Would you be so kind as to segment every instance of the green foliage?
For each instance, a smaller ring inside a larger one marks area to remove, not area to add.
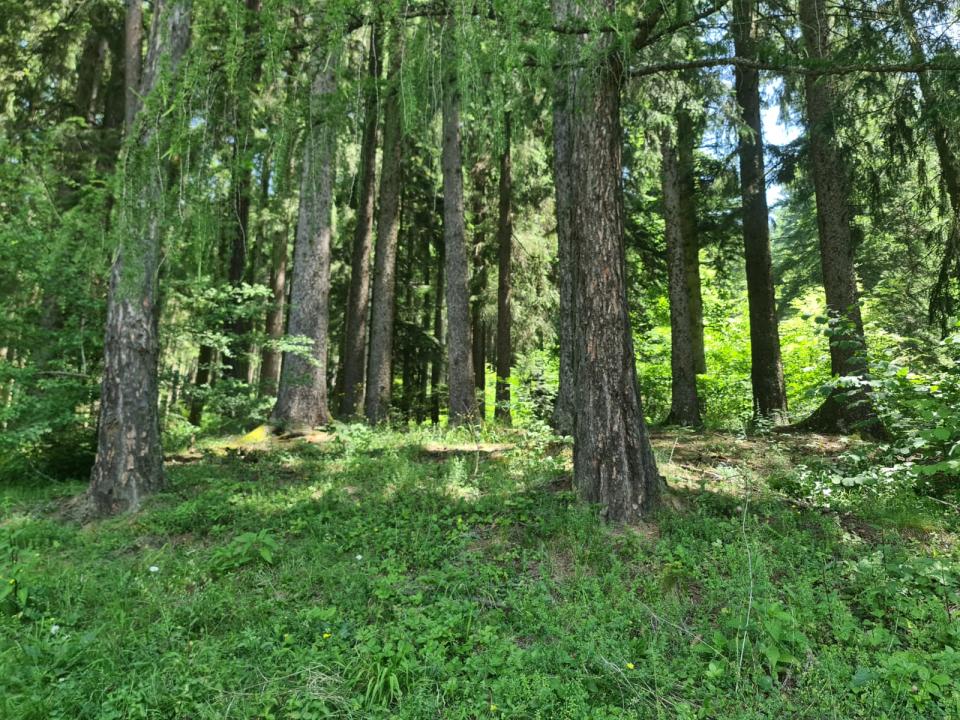
[[[744,717],[948,718],[960,707],[957,627],[950,614],[960,599],[955,515],[928,506],[925,521],[943,526],[935,548],[889,529],[876,538],[849,519],[787,504],[758,485],[741,496],[739,474],[760,455],[776,456],[778,445],[753,445],[739,457],[732,437],[704,440],[724,452],[722,464],[701,467],[735,482],[711,484],[712,493],[677,490],[687,507],[661,514],[655,534],[607,527],[563,485],[570,457],[547,436],[485,433],[484,440],[515,443],[516,448],[490,460],[476,453],[470,432],[446,435],[424,430],[397,433],[338,425],[337,440],[323,445],[294,444],[209,455],[203,461],[169,467],[170,489],[152,499],[140,514],[83,527],[50,519],[43,488],[1,491],[6,520],[0,526],[0,575],[8,588],[0,617],[0,715],[19,718],[149,716],[212,718],[267,717],[421,718],[526,717],[557,718]],[[672,438],[657,454],[671,454]]]

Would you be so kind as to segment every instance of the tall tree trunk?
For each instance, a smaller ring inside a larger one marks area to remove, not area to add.
[[[376,184],[376,154],[379,111],[379,84],[382,63],[379,26],[374,26],[371,31],[368,67],[368,86],[365,104],[365,120],[361,144],[359,201],[352,253],[351,276],[345,325],[344,352],[341,371],[343,394],[339,408],[341,416],[349,418],[355,417],[364,405],[364,389],[370,297],[370,264]]]
[[[511,267],[513,224],[512,200],[511,115],[508,111],[504,117],[504,145],[500,162],[498,236],[498,286],[497,309],[496,360],[496,399],[495,418],[508,426],[511,422],[511,404],[510,378],[512,366],[511,318]]]
[[[838,99],[834,79],[830,76],[807,75],[804,80],[812,175],[815,190],[822,273],[831,326],[830,349],[832,375],[866,380],[868,374],[864,330],[859,304],[850,213],[850,171],[837,144],[833,118]],[[816,412],[799,425],[804,428],[828,432],[846,432],[857,430],[876,437],[884,437],[886,433],[877,416],[869,395],[861,385],[851,390],[840,388],[834,389]],[[805,49],[812,60],[830,59],[830,22],[824,0],[800,0],[800,19]]]
[[[235,99],[235,115],[233,129],[233,163],[231,183],[231,222],[227,225],[230,236],[230,259],[228,269],[228,282],[232,288],[239,289],[245,281],[253,236],[250,231],[250,219],[253,179],[252,143],[254,138],[253,117],[253,95],[261,73],[262,55],[259,50],[251,51],[258,39],[261,0],[245,0],[246,9],[244,30],[246,50],[252,54],[249,69],[243,67],[240,93]],[[249,380],[250,359],[249,336],[251,329],[251,319],[239,314],[230,324],[230,352],[225,355],[225,369],[231,378],[244,382]]]
[[[696,374],[706,373],[702,293],[700,273],[695,154],[698,137],[691,113],[681,105],[677,110],[677,156],[679,175],[680,226],[682,243],[691,332],[691,344]]]
[[[951,285],[960,275],[960,163],[950,141],[950,133],[942,117],[943,110],[937,92],[931,83],[928,71],[919,71],[917,77],[921,93],[923,112],[934,141],[943,180],[950,203],[953,216],[936,283],[931,293],[930,306],[930,321],[940,318],[942,335],[946,336],[949,330],[947,321],[955,312],[955,299],[951,291]],[[914,63],[921,64],[926,61],[926,55],[909,0],[899,0],[899,11]]]
[[[679,139],[674,138],[668,129],[661,135],[661,173],[666,242],[671,330],[671,365],[672,391],[671,410],[665,422],[669,424],[696,426],[701,424],[700,409],[696,378],[697,364],[694,323],[688,272],[687,238],[684,229],[684,212],[682,172],[678,149]]]
[[[761,115],[759,71],[739,66],[735,70],[736,96],[746,130],[740,133],[738,146],[742,205],[742,221],[751,339],[751,375],[754,415],[779,424],[787,422],[787,398],[782,366],[771,255]],[[757,59],[755,15],[756,0],[733,0],[734,20],[733,27],[736,55],[749,59]]]
[[[125,0],[125,36],[124,80],[125,90],[124,123],[125,133],[131,134],[139,107],[139,92],[141,85],[143,28],[142,7],[142,0]]]
[[[572,257],[574,272],[576,402],[575,407],[574,480],[586,501],[599,504],[606,519],[619,522],[635,521],[658,506],[661,484],[639,400],[632,335],[627,307],[623,226],[620,91],[623,72],[617,42],[608,32],[593,45],[600,53],[597,67],[584,71],[576,86],[576,99],[570,120],[573,140],[572,173],[574,192],[572,227]],[[576,4],[588,18],[614,10],[615,0],[579,0]]]
[[[434,292],[433,323],[433,331],[436,342],[436,349],[431,362],[430,376],[431,398],[431,421],[433,425],[438,425],[440,420],[441,400],[441,388],[443,373],[443,360],[445,356],[443,329],[443,304],[445,292],[445,245],[441,238],[437,243],[437,263],[436,284]]]
[[[332,419],[327,404],[327,355],[329,338],[330,250],[336,146],[333,111],[328,107],[335,92],[335,59],[320,57],[320,65],[311,85],[309,111],[301,171],[299,214],[295,241],[288,330],[289,335],[306,337],[313,342],[309,358],[289,351],[284,354],[278,397],[272,416],[274,421],[283,426],[297,429],[329,423]]]
[[[486,324],[483,314],[483,303],[488,277],[485,254],[486,248],[486,212],[487,193],[486,188],[488,177],[487,158],[477,162],[473,172],[474,182],[474,238],[472,258],[473,262],[473,272],[471,284],[472,359],[474,368],[478,418],[482,419],[486,418]]]
[[[574,266],[572,260],[572,224],[573,202],[572,156],[573,142],[571,125],[573,94],[576,70],[558,73],[554,86],[553,109],[553,167],[558,250],[559,330],[559,384],[552,420],[553,427],[560,435],[571,436],[574,430],[575,386],[574,357]],[[566,5],[569,0],[554,0],[554,14],[558,21],[566,20]]]
[[[443,209],[446,267],[447,344],[448,368],[449,420],[451,426],[474,420],[476,415],[476,402],[469,305],[469,274],[465,236],[464,201],[460,127],[460,94],[455,43],[456,27],[452,14],[447,20],[443,62],[442,141]]]
[[[396,26],[390,53],[389,87],[384,102],[384,133],[380,180],[379,215],[378,219],[374,273],[369,356],[364,410],[367,421],[374,425],[389,419],[392,391],[392,362],[396,296],[396,264],[399,229],[403,139],[402,112],[400,101],[400,73],[403,50],[402,27]]]
[[[163,149],[157,146],[162,141],[163,109],[151,105],[151,94],[162,70],[176,80],[190,39],[190,15],[187,2],[157,3],[145,72],[138,93],[146,99],[150,122],[143,122],[129,134],[119,226],[120,242],[112,268],[107,310],[104,368],[101,392],[97,453],[88,493],[95,512],[102,514],[138,509],[144,496],[162,487],[164,480],[158,416],[158,272],[165,219],[162,175],[153,165]]]

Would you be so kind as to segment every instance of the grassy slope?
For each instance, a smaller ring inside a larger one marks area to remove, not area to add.
[[[516,449],[490,454],[424,452],[423,443],[445,439],[342,428],[336,441],[274,444],[170,467],[171,488],[137,515],[80,527],[56,518],[57,495],[79,490],[79,485],[40,489],[0,488],[0,581],[9,589],[0,609],[0,718],[490,718],[853,718],[960,717],[960,648],[957,519],[925,509],[893,512],[875,505],[853,513],[804,508],[771,491],[763,478],[788,478],[797,458],[839,449],[815,439],[746,441],[719,435],[657,439],[658,456],[678,499],[653,524],[639,529],[605,528],[568,488],[569,451],[531,438],[514,438]]]

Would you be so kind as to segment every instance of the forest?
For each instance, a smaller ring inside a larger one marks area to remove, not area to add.
[[[0,718],[343,718],[960,719],[960,1],[931,0],[0,0]]]

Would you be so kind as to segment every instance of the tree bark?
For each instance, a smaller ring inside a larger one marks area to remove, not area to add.
[[[960,276],[960,163],[950,141],[950,133],[943,120],[940,100],[927,71],[919,71],[917,77],[921,93],[922,109],[934,142],[944,184],[952,211],[951,225],[941,261],[938,276],[931,294],[930,305],[930,322],[940,318],[941,334],[945,337],[949,331],[948,321],[955,313],[955,299],[951,290],[951,285],[955,278]],[[913,61],[919,64],[926,62],[926,55],[909,0],[899,0],[899,10]]]
[[[551,422],[557,434],[572,437],[574,428],[575,386],[574,357],[574,267],[571,256],[573,199],[572,160],[572,130],[571,126],[573,94],[577,70],[558,71],[554,86],[552,115],[553,123],[552,131],[554,156],[553,165],[558,251],[559,329],[559,381],[556,401]],[[566,21],[569,13],[568,0],[553,0],[554,16],[558,22]]]
[[[511,316],[511,267],[513,224],[512,199],[511,117],[509,110],[504,117],[504,146],[500,161],[498,233],[498,274],[496,360],[496,397],[495,418],[506,426],[511,424],[511,402],[510,379],[512,367]]]
[[[745,130],[740,132],[738,146],[742,208],[742,221],[751,339],[751,374],[754,415],[779,424],[787,422],[787,398],[782,366],[771,255],[761,115],[759,71],[739,66],[735,70],[736,96]],[[755,0],[733,0],[734,18],[733,28],[736,55],[750,59],[757,59],[755,16]]]
[[[437,241],[437,261],[436,284],[434,292],[433,323],[433,330],[436,343],[436,350],[431,362],[430,376],[431,398],[431,421],[433,425],[438,425],[440,420],[441,400],[441,386],[443,374],[443,360],[445,356],[443,330],[443,303],[445,292],[445,247],[442,239]]]
[[[351,276],[345,325],[344,354],[342,364],[342,383],[343,393],[339,410],[342,417],[353,418],[364,406],[368,320],[370,309],[370,266],[376,184],[376,156],[379,113],[379,84],[382,64],[379,27],[374,26],[371,31],[368,67],[368,86],[365,104],[365,119],[361,143],[359,203],[352,251]]]
[[[132,131],[139,107],[139,99],[138,94],[141,84],[142,62],[143,23],[142,12],[142,0],[126,0],[125,25],[125,56],[124,68],[125,100],[124,125],[125,133],[129,135]]]
[[[261,73],[262,55],[258,50],[249,50],[257,41],[261,0],[246,0],[244,40],[251,57],[249,70],[244,66],[240,91],[235,100],[235,120],[233,126],[233,164],[231,182],[231,221],[228,225],[231,252],[228,270],[228,284],[236,290],[240,288],[245,280],[252,237],[249,223],[252,202],[253,166],[251,146],[254,138],[253,125],[253,95]],[[243,382],[248,382],[250,369],[249,336],[251,329],[251,320],[243,315],[237,315],[230,324],[230,352],[225,355],[225,370],[233,379]]]
[[[830,341],[831,373],[836,377],[854,377],[859,383],[868,377],[865,339],[859,303],[854,259],[855,249],[851,230],[849,169],[836,142],[836,134],[832,120],[838,100],[834,79],[829,76],[806,75],[804,80],[812,175],[815,191],[822,272],[828,310],[831,323]],[[886,433],[877,416],[868,392],[861,385],[852,390],[835,388],[816,412],[799,425],[804,428],[828,432],[848,432],[856,430],[877,437],[884,437]],[[800,0],[800,21],[805,48],[810,59],[821,60],[830,58],[830,23],[824,0]]]
[[[464,200],[459,109],[460,97],[455,40],[456,31],[453,16],[448,16],[443,58],[442,145],[443,205],[446,270],[447,342],[449,410],[449,423],[455,425],[473,421],[476,415],[476,402],[469,305],[469,272],[465,239]]]
[[[472,358],[475,375],[475,383],[477,403],[477,417],[483,420],[486,416],[486,367],[487,341],[486,324],[483,314],[483,303],[488,277],[485,254],[486,246],[487,183],[488,177],[487,161],[485,157],[476,163],[473,173],[474,211],[474,238],[472,258],[473,264],[473,272],[471,283]]]
[[[702,293],[700,273],[695,157],[698,135],[690,112],[681,105],[677,110],[677,153],[680,193],[680,225],[683,253],[691,332],[691,344],[696,374],[706,373]]]
[[[687,249],[689,231],[685,232],[685,224],[683,195],[685,191],[677,142],[668,129],[661,134],[661,175],[665,226],[671,330],[671,363],[672,393],[671,408],[665,424],[696,426],[701,425],[700,408],[696,379],[697,371],[697,351],[694,340],[696,333],[688,267],[689,259]]]
[[[390,53],[389,87],[384,102],[384,132],[380,179],[379,215],[378,219],[373,287],[369,357],[368,361],[364,410],[367,421],[374,426],[388,419],[391,405],[392,387],[392,362],[396,296],[396,264],[400,217],[403,133],[400,99],[400,73],[403,50],[402,28],[397,25]]]
[[[661,484],[639,400],[632,336],[627,307],[623,226],[620,94],[622,67],[615,38],[608,32],[593,45],[599,52],[598,66],[583,72],[577,82],[571,125],[573,142],[572,165],[573,194],[572,253],[574,272],[576,405],[575,409],[574,480],[586,501],[599,504],[605,519],[617,522],[636,521],[658,506]],[[588,16],[614,10],[615,0],[580,0],[576,4]]]
[[[157,3],[145,71],[138,95],[148,98],[145,110],[155,122],[143,122],[139,131],[129,135],[119,224],[120,242],[112,268],[107,310],[104,369],[101,391],[97,453],[88,493],[94,510],[100,515],[138,509],[144,496],[161,488],[164,482],[162,449],[160,442],[158,406],[158,277],[162,236],[165,219],[162,177],[166,174],[154,168],[163,134],[157,129],[164,124],[164,108],[152,106],[150,97],[163,68],[175,82],[190,40],[190,15],[187,2]]]
[[[336,146],[333,112],[328,105],[336,89],[334,58],[320,58],[320,65],[311,84],[308,122],[301,171],[299,214],[295,241],[288,332],[291,336],[304,336],[313,342],[309,357],[290,352],[284,353],[278,397],[271,417],[276,423],[292,429],[305,428],[328,423],[332,420],[327,403],[327,364],[330,280],[330,249]]]

